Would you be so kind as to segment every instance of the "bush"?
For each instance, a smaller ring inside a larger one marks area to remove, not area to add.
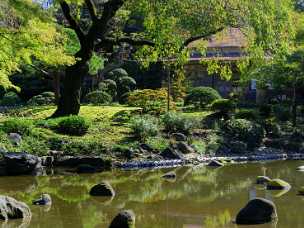
[[[192,105],[197,109],[202,109],[206,107],[206,106],[210,104],[217,99],[221,99],[221,97],[217,91],[210,87],[197,87],[190,90],[185,99],[185,105]]]
[[[167,108],[167,90],[165,89],[152,90],[150,89],[146,89],[144,90],[136,90],[130,93],[129,92],[128,101],[128,105],[136,107],[139,107],[143,108],[143,112],[145,113],[154,114],[160,114],[165,112]],[[175,103],[171,102],[172,108],[174,108],[174,104]],[[172,97],[171,100],[172,102]]]
[[[258,115],[256,111],[252,110],[240,110],[235,114],[235,118],[238,119],[254,120],[256,120],[258,117]]]
[[[281,121],[289,121],[287,120],[291,119],[291,114],[290,107],[287,107],[283,105],[278,104],[280,105],[274,105],[273,107],[273,111],[276,118]]]
[[[270,118],[271,115],[273,111],[272,106],[267,104],[268,105],[261,105],[259,108],[260,116],[264,117],[265,118]]]
[[[265,123],[264,125],[267,135],[274,137],[280,137],[282,133],[280,125],[276,123],[277,122],[273,119],[268,119],[264,121],[266,122]]]
[[[170,113],[167,113],[163,116],[162,121],[167,132],[178,132],[188,134],[192,131],[194,127],[198,125],[199,121],[197,121],[197,119],[190,118],[178,113],[172,112],[168,112]]]
[[[99,155],[105,152],[106,150],[105,146],[101,143],[98,141],[92,140],[94,141],[88,140],[84,140],[76,141],[78,140],[73,140],[62,145],[61,149],[65,154],[74,155],[78,154],[85,155],[93,155],[91,154]]]
[[[254,148],[260,145],[265,135],[264,129],[259,125],[251,121],[243,119],[233,119],[228,121],[227,121],[224,127],[225,132],[232,138],[236,140],[239,140],[247,143],[249,149],[250,148]]]
[[[110,79],[107,79],[100,83],[99,84],[98,86],[99,90],[107,93],[113,97],[115,97],[117,94],[117,86],[116,82]]]
[[[41,94],[33,97],[27,102],[27,104],[35,106],[42,105],[51,105],[55,103],[55,94],[52,92],[45,92]]]
[[[158,120],[151,116],[148,115],[144,116],[138,116],[134,117],[131,121],[130,126],[135,137],[143,141],[147,141],[145,140],[149,137],[157,136],[159,131]]]
[[[234,111],[235,107],[235,105],[233,101],[228,99],[216,99],[218,100],[214,100],[211,105],[211,109],[216,112],[221,113],[224,117],[224,115],[228,115],[230,112]]]
[[[9,93],[6,93],[3,97],[1,101],[1,105],[6,106],[14,106],[19,105],[23,102],[22,101],[16,93],[12,92],[7,92]]]
[[[61,119],[56,127],[57,131],[64,134],[75,136],[81,136],[87,133],[88,130],[90,125],[88,121],[84,118],[79,116],[71,116],[62,118]]]
[[[112,102],[112,97],[107,92],[101,91],[93,91],[95,92],[88,93],[85,98],[85,100],[88,104],[89,103],[96,105],[108,104]]]
[[[7,133],[17,133],[21,135],[29,135],[33,127],[33,123],[32,121],[20,118],[16,119],[11,119],[4,121],[2,126],[2,130]]]

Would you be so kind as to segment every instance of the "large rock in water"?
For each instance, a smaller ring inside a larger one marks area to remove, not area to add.
[[[254,225],[267,223],[272,221],[276,219],[277,217],[276,207],[273,202],[270,201],[262,198],[257,198],[248,202],[248,204],[237,214],[236,219],[236,224],[243,225]]]
[[[256,184],[263,185],[268,183],[271,182],[271,178],[270,178],[266,176],[258,176],[256,182]]]
[[[16,153],[9,152],[7,153],[3,153],[3,158],[1,162],[2,172],[0,172],[0,175],[21,175],[30,174],[34,175],[38,173],[42,170],[41,159],[37,156],[29,154],[24,152]]]
[[[173,149],[169,147],[170,148],[165,149],[160,155],[165,159],[173,160],[177,159],[178,160],[184,160],[184,158],[183,154],[178,151]]]
[[[284,190],[289,189],[291,188],[290,184],[280,179],[272,179],[271,181],[267,183],[267,189],[270,190]]]
[[[21,219],[30,220],[32,215],[30,209],[25,203],[21,202],[18,201],[13,198],[6,196],[0,195],[0,220],[4,220],[6,221],[10,219]]]
[[[110,228],[135,228],[135,215],[133,211],[129,210],[125,210],[125,211],[120,212],[112,221],[109,227]]]
[[[111,185],[107,182],[103,182],[101,183],[96,185],[92,187],[90,191],[90,195],[94,196],[98,196],[113,197],[115,196],[115,192]]]

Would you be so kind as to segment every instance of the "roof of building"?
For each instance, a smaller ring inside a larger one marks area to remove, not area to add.
[[[243,48],[247,46],[247,39],[244,33],[238,28],[234,28],[230,27],[220,32],[211,36],[207,41],[203,39],[199,40],[193,42],[188,45],[189,48],[193,48],[201,46],[203,43],[207,42],[207,48],[222,48],[226,47]]]

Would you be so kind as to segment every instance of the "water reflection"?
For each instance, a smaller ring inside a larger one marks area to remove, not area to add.
[[[296,211],[300,211],[299,198],[293,190],[302,185],[302,175],[294,175],[299,162],[277,162],[267,164],[233,165],[224,167],[220,169],[211,169],[204,166],[148,171],[133,171],[128,172],[114,171],[91,175],[71,175],[65,176],[61,175],[38,177],[0,177],[0,193],[11,196],[26,202],[30,205],[32,201],[43,193],[47,193],[51,195],[53,203],[51,208],[31,206],[33,215],[30,227],[107,227],[114,216],[122,209],[132,209],[136,215],[136,223],[138,227],[143,228],[163,227],[167,228],[222,227],[237,227],[232,221],[239,210],[252,198],[261,197],[274,201],[278,209],[280,227],[302,227],[304,220]],[[256,177],[262,174],[275,178],[282,178],[295,186],[292,190],[284,192],[271,192],[259,187],[255,184]],[[91,197],[88,193],[91,187],[102,181],[109,181],[117,193],[115,198],[105,198]],[[169,182],[161,176],[170,171],[176,172],[176,178],[174,182]],[[3,227],[19,227],[10,222]],[[257,227],[275,227],[275,223]]]

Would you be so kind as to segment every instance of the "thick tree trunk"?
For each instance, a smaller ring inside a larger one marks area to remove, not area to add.
[[[85,62],[80,61],[76,63],[76,64],[66,68],[65,75],[63,82],[63,87],[61,92],[61,96],[59,101],[57,109],[53,115],[52,116],[53,118],[63,116],[74,115],[78,115],[80,110],[80,96],[81,88],[84,77],[88,74],[89,68],[88,69],[88,64]]]

